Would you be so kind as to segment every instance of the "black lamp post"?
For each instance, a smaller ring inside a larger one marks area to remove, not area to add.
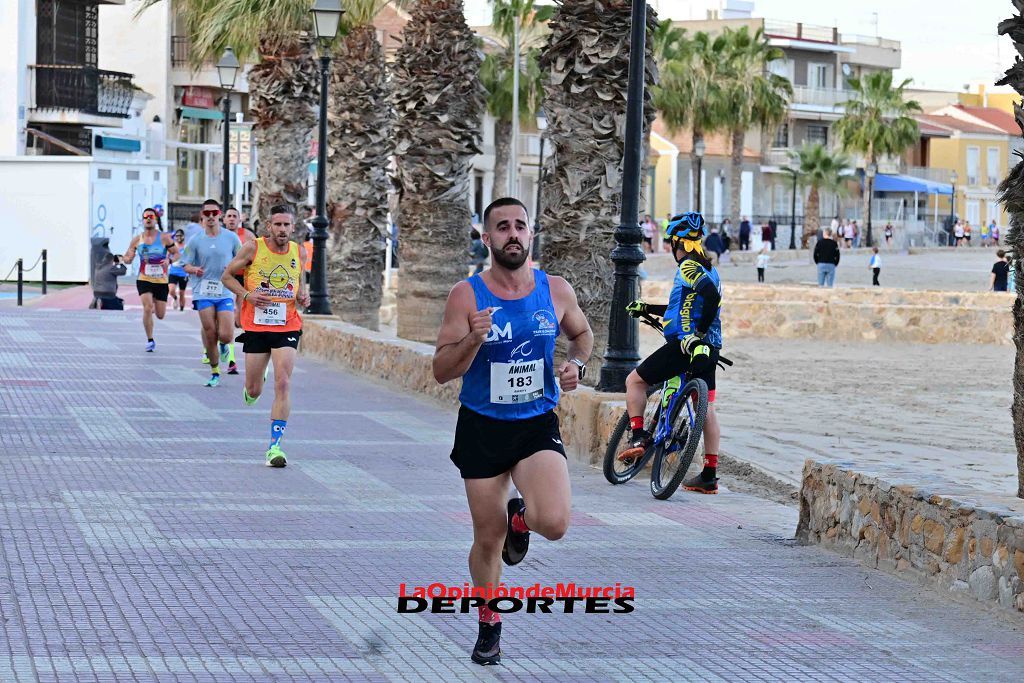
[[[638,220],[643,133],[643,106],[645,83],[646,0],[632,0],[630,48],[628,77],[620,223],[615,232],[616,247],[610,255],[614,265],[614,281],[609,322],[608,343],[598,386],[601,391],[624,392],[626,378],[639,362],[639,323],[625,312],[625,308],[638,294],[638,266],[646,259],[640,247],[642,235]]]
[[[948,246],[952,246],[954,244],[955,216],[955,208],[956,186],[958,178],[957,172],[954,169],[951,173],[951,182],[952,188],[949,226],[948,231]]]
[[[544,153],[545,141],[544,132],[547,127],[546,115],[541,110],[536,117],[536,123],[539,136],[539,146],[538,175],[536,189],[534,235],[532,249],[532,256],[535,261],[540,260],[540,234],[542,227],[540,222],[541,204],[541,192],[544,174]]]
[[[230,95],[235,83],[240,64],[232,48],[227,47],[216,65],[221,86],[224,91],[223,154],[222,204],[225,212],[230,203]]]
[[[877,171],[876,163],[872,162],[867,165],[865,170],[866,180],[866,186],[868,197],[866,224],[866,247],[873,247],[872,230],[872,216],[873,184]]]
[[[343,12],[340,0],[317,0],[311,9],[314,19],[315,34],[320,43],[320,88],[316,193],[316,217],[312,220],[313,230],[312,238],[313,244],[310,285],[310,304],[306,312],[311,314],[330,315],[326,276],[326,246],[328,221],[326,214],[327,99],[328,79],[330,58],[328,45],[337,34]]]
[[[696,196],[696,211],[700,214],[702,206],[701,177],[702,179],[702,161],[707,147],[702,139],[695,143],[694,148],[694,154],[697,160]]]
[[[799,173],[796,169],[790,168],[782,169],[791,174],[793,182],[791,201],[791,238],[789,248],[792,249],[796,249],[795,234],[796,223],[795,220],[796,195],[797,191],[797,184]]]

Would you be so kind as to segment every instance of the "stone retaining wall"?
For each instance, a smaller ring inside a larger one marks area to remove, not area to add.
[[[724,287],[723,330],[726,337],[811,338],[842,341],[900,341],[924,343],[955,343],[1012,344],[1012,294],[985,292],[918,291],[870,288],[829,289],[812,287],[729,284]],[[667,301],[671,287],[670,282],[643,282],[642,293],[644,299],[653,302]]]
[[[935,478],[922,484],[920,473],[910,475],[894,469],[883,474],[852,471],[850,463],[820,463],[808,460],[803,471],[797,539],[807,543],[816,543],[856,559],[870,567],[912,577],[922,583],[1018,613],[1024,611],[1024,499],[988,495]]]

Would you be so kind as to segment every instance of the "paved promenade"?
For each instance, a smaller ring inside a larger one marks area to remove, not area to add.
[[[1024,679],[1024,622],[962,605],[819,549],[793,544],[796,510],[735,493],[702,498],[680,492],[669,502],[654,501],[642,481],[611,488],[598,471],[572,464],[574,523],[563,542],[534,541],[527,561],[504,576],[509,584],[632,584],[638,594],[633,614],[509,615],[504,620],[503,665],[484,669],[469,662],[476,615],[397,615],[398,584],[461,583],[469,576],[465,560],[472,533],[460,478],[448,459],[454,411],[301,357],[294,378],[294,408],[283,443],[291,462],[283,471],[262,466],[268,431],[269,395],[252,409],[241,401],[241,377],[225,376],[220,388],[207,389],[194,312],[172,312],[156,326],[157,353],[145,354],[139,312],[56,311],[42,303],[30,309],[0,309],[0,439],[6,464],[0,483],[0,681],[674,680],[717,681],[1019,681]]]

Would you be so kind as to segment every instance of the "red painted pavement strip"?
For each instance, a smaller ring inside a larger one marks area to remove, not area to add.
[[[87,309],[94,298],[90,284],[57,290],[44,296],[36,297],[26,301],[26,306],[66,310],[82,310]],[[118,289],[118,296],[123,299],[126,308],[141,308],[141,301],[134,284],[121,284]],[[191,291],[186,294],[186,307],[191,308]]]

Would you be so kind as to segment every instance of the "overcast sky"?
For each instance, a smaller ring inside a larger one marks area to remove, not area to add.
[[[839,27],[840,32],[880,36],[902,41],[902,66],[896,76],[914,78],[913,87],[953,90],[961,90],[965,84],[985,83],[990,86],[1013,61],[1014,51],[1009,37],[997,37],[996,30],[999,21],[1015,13],[1009,0],[755,0],[753,16]],[[689,18],[691,3],[686,0],[656,0],[653,4],[658,8],[661,17]],[[490,17],[488,0],[465,0],[467,19],[471,25],[489,23]]]

